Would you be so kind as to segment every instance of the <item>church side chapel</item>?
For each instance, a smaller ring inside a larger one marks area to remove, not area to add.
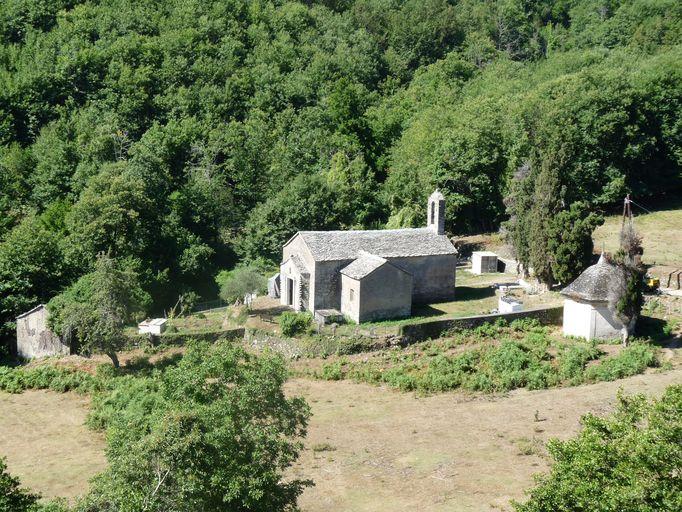
[[[330,310],[358,322],[409,316],[413,303],[426,303],[453,300],[455,292],[455,278],[457,251],[444,233],[445,211],[445,198],[437,189],[428,199],[426,227],[386,230],[302,231],[295,234],[283,247],[283,257],[280,269],[280,302],[296,311],[309,311],[313,313],[323,310]]]

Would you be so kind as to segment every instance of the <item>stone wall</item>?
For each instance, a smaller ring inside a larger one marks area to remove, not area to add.
[[[449,332],[474,328],[486,323],[494,322],[500,318],[510,322],[516,319],[525,318],[536,318],[542,325],[561,325],[563,316],[563,306],[549,308],[535,309],[512,313],[483,315],[431,321],[403,325],[400,330],[400,334],[406,344],[438,338]]]
[[[128,347],[137,347],[150,342],[154,345],[162,344],[176,346],[182,346],[192,340],[213,343],[223,339],[231,340],[242,339],[245,333],[245,328],[235,328],[230,330],[193,333],[165,333],[161,335],[135,334],[127,337],[127,343]]]
[[[17,343],[16,350],[17,356],[23,359],[30,359],[49,356],[62,355],[66,355],[70,354],[70,346],[48,328],[48,320],[49,314],[46,306],[39,306],[33,310],[17,318]]]
[[[413,286],[413,280],[411,275],[390,264],[386,264],[377,269],[363,279],[360,283],[359,308],[359,322],[365,322],[391,318],[408,317],[411,313],[411,309]]]
[[[393,264],[413,275],[413,303],[424,303],[453,300],[455,293],[455,276],[457,261],[457,255],[433,255],[428,256],[393,258],[386,258]]]

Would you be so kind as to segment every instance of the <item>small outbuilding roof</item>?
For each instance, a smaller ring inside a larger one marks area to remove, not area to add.
[[[17,316],[16,319],[21,319],[30,315],[34,313],[39,310],[43,309],[47,306],[45,304],[41,304],[37,306],[36,306],[28,311],[25,312]]]
[[[473,258],[473,256],[490,257],[497,257],[497,254],[493,252],[489,251],[475,251],[471,253]]]
[[[617,268],[612,264],[607,261],[603,253],[597,264],[590,266],[574,281],[561,291],[562,294],[568,297],[590,302],[603,302],[608,301],[609,287],[610,282],[616,277]]]
[[[356,280],[360,280],[367,276],[384,265],[389,265],[405,273],[405,271],[396,267],[383,258],[363,251],[361,251],[360,256],[347,266],[340,270],[340,273]]]
[[[361,250],[380,257],[409,257],[433,255],[456,255],[457,251],[447,237],[443,235],[439,235],[429,228],[411,228],[407,229],[375,230],[323,231],[302,231],[298,233],[308,247],[315,261],[334,261],[358,258]]]
[[[156,326],[163,325],[167,322],[167,318],[157,318],[155,319],[148,319],[143,321],[138,324],[138,327]]]

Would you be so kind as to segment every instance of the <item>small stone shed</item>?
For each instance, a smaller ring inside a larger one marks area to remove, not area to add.
[[[498,270],[498,258],[495,253],[488,251],[474,251],[472,254],[472,273],[476,274],[491,273],[496,273]]]
[[[58,336],[48,328],[48,323],[49,313],[47,308],[43,303],[17,317],[16,321],[17,351],[18,357],[25,359],[31,359],[50,356],[61,355],[68,355],[72,352],[69,344],[65,342]]]
[[[597,264],[588,267],[576,280],[561,291],[564,296],[563,331],[564,335],[581,337],[587,339],[612,339],[620,336],[621,323],[615,318],[608,307],[608,297],[609,283],[615,278],[616,268],[605,259],[603,254]]]
[[[342,282],[341,311],[343,315],[358,323],[383,319],[409,316],[411,312],[413,280],[412,275],[403,269],[392,264],[384,258],[362,251],[360,256],[350,264],[340,271]]]

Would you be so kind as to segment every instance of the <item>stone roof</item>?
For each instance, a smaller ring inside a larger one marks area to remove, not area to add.
[[[360,251],[360,256],[347,266],[340,270],[341,273],[355,280],[360,280],[372,273],[375,270],[386,264],[393,266],[385,259],[375,255],[368,253],[364,251]]]
[[[562,294],[568,297],[591,302],[599,302],[608,301],[609,287],[610,282],[616,277],[617,268],[606,260],[603,253],[597,264],[590,266],[574,281],[561,291]]]
[[[365,251],[379,257],[408,257],[434,255],[454,255],[458,253],[446,236],[438,234],[427,228],[413,228],[410,229],[374,230],[324,231],[302,231],[298,233],[310,250],[315,261],[333,261],[359,258],[360,251]]]
[[[489,251],[473,251],[472,253],[472,257],[477,255],[483,257],[497,257],[497,254],[493,252]]]
[[[303,260],[296,254],[295,254],[290,256],[290,257],[287,261],[291,260],[294,265],[300,274],[305,275],[309,274],[309,271]],[[285,262],[282,263],[286,263],[286,260]]]
[[[28,311],[25,312],[17,316],[16,319],[21,319],[30,315],[41,309],[45,308],[46,306],[45,304],[41,304],[37,306],[36,306]]]

